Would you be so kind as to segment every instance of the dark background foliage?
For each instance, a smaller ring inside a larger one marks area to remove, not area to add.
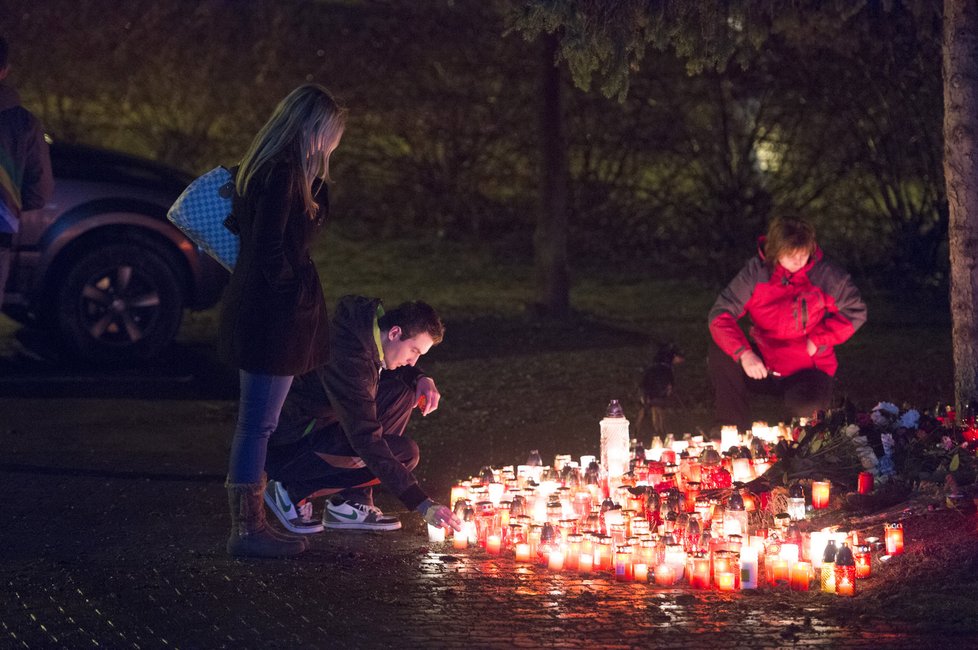
[[[506,255],[529,259],[539,204],[541,79],[551,60],[541,42],[525,40],[509,23],[518,2],[472,0],[401,2],[394,0],[210,0],[193,3],[2,0],[0,24],[12,44],[15,84],[55,138],[128,150],[193,171],[235,161],[276,102],[297,84],[313,80],[329,86],[351,110],[351,122],[335,161],[335,214],[348,236],[367,238],[422,235],[483,243]],[[724,282],[753,250],[753,241],[773,214],[800,213],[815,222],[824,248],[858,274],[896,287],[946,285],[947,212],[941,166],[941,74],[937,33],[899,7],[884,13],[872,2],[857,13],[828,29],[822,24],[779,26],[790,38],[773,35],[760,51],[739,51],[729,66],[693,70],[672,51],[647,56],[631,76],[629,93],[621,102],[565,84],[563,104],[571,181],[569,232],[571,266],[578,271],[605,267]]]

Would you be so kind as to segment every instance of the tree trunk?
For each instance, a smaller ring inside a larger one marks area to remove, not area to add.
[[[562,317],[569,312],[569,276],[567,262],[567,238],[568,170],[563,130],[561,69],[556,63],[555,56],[560,43],[555,35],[546,35],[544,49],[541,118],[540,129],[542,160],[541,204],[534,239],[534,248],[536,279],[536,307],[545,315]]]
[[[978,28],[978,5],[972,0],[945,0],[943,24],[944,150],[944,169],[949,210],[950,288],[955,386],[955,399],[958,413],[963,413],[964,405],[973,403],[978,393],[978,272],[978,159]]]

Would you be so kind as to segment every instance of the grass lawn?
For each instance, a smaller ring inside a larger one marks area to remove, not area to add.
[[[333,229],[315,254],[329,302],[349,292],[382,297],[389,307],[408,299],[424,299],[440,310],[448,326],[446,339],[421,362],[444,394],[441,410],[427,418],[416,418],[411,427],[424,452],[419,472],[438,488],[483,466],[519,463],[536,447],[548,462],[556,453],[583,454],[598,451],[598,423],[610,398],[619,399],[632,423],[637,413],[637,382],[657,343],[674,340],[686,352],[686,362],[676,368],[676,388],[680,404],[666,416],[677,434],[710,425],[711,394],[705,364],[708,336],[705,317],[718,289],[694,281],[651,277],[624,277],[607,270],[597,273],[575,271],[572,298],[575,317],[561,322],[531,319],[524,307],[533,297],[532,268],[486,246],[479,249],[441,240],[360,242],[347,239]],[[942,295],[890,295],[864,290],[870,313],[868,324],[838,350],[840,361],[837,392],[865,409],[882,400],[928,407],[953,397],[949,316]],[[188,316],[182,336],[197,339],[213,337],[214,311]],[[777,403],[760,403],[758,419],[778,420]]]

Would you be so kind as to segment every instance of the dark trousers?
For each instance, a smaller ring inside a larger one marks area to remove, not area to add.
[[[295,443],[269,447],[265,468],[269,477],[282,483],[294,502],[308,498],[337,493],[354,502],[372,505],[372,486],[380,483],[351,446],[345,433],[337,422],[324,427],[315,429]],[[377,401],[377,415],[383,430],[383,437],[395,458],[411,471],[417,466],[420,455],[418,445],[404,433],[414,407],[414,389],[389,372],[382,372],[378,386]]]
[[[815,411],[826,409],[830,404],[834,381],[832,377],[817,369],[804,370],[785,377],[770,376],[762,380],[753,379],[747,376],[739,362],[735,361],[711,341],[709,350],[708,363],[709,375],[715,391],[715,409],[716,425],[737,425],[740,430],[749,430],[753,422],[750,406],[750,399],[753,394],[767,394],[783,398],[786,414],[790,417],[811,417]]]

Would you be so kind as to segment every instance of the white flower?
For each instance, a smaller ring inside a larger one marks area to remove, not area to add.
[[[903,414],[899,419],[897,423],[898,426],[911,430],[916,430],[918,426],[920,418],[920,413],[914,409],[910,409]]]
[[[872,422],[878,426],[888,426],[899,416],[899,410],[897,406],[888,402],[879,402],[872,410],[870,415]]]
[[[858,425],[854,424],[849,424],[851,425],[846,426],[843,431],[848,437],[853,438],[860,433],[860,429]],[[865,441],[865,437],[863,437],[863,441]]]

